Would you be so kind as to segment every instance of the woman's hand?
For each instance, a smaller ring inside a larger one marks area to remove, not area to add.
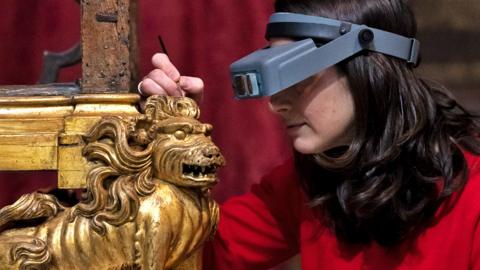
[[[183,96],[187,96],[193,99],[197,102],[200,102],[202,98],[204,89],[204,83],[200,78],[187,76],[181,76],[178,70],[171,62],[166,54],[160,53],[156,53],[152,58],[152,62],[154,69],[146,76],[143,79],[140,83],[138,89],[143,96],[158,95]]]

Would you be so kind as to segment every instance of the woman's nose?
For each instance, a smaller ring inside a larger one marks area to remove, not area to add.
[[[275,94],[270,97],[269,104],[270,108],[273,112],[281,114],[284,113],[288,112],[292,107],[292,105],[294,101],[293,93],[293,89],[286,89]]]

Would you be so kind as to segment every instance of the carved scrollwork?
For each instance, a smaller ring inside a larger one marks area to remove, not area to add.
[[[198,269],[202,243],[213,234],[218,218],[218,206],[209,196],[209,190],[217,181],[216,173],[219,167],[224,165],[224,159],[210,137],[212,126],[198,122],[200,112],[194,101],[187,98],[161,97],[153,96],[148,99],[144,114],[134,117],[105,117],[84,137],[85,145],[83,155],[93,166],[88,175],[85,199],[71,208],[64,207],[51,195],[36,193],[25,195],[12,205],[0,209],[0,264],[7,269]],[[16,227],[17,222],[43,218],[38,225]]]

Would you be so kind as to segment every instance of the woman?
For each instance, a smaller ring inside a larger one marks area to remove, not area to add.
[[[272,111],[280,115],[293,142],[295,161],[281,166],[270,173],[246,195],[233,199],[223,204],[218,232],[205,257],[206,269],[267,269],[298,253],[302,259],[302,269],[480,269],[480,180],[480,133],[479,120],[467,112],[451,98],[445,89],[417,77],[412,65],[401,59],[374,52],[363,52],[338,63],[295,85],[272,96],[270,100]],[[276,12],[290,12],[325,17],[369,26],[408,37],[415,37],[416,25],[412,12],[403,0],[277,0],[275,6]],[[181,76],[165,55],[157,54],[151,59],[156,69],[143,79],[141,91],[145,94],[189,95],[199,100],[203,91],[203,82],[198,78]],[[290,38],[272,37],[270,41],[272,47],[291,42]]]

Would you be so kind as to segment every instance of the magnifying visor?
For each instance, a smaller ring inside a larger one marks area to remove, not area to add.
[[[417,65],[420,42],[413,38],[408,38],[400,35],[366,26],[321,17],[292,13],[275,13],[271,16],[267,27],[266,38],[279,37],[291,38],[296,41],[282,45],[258,50],[246,56],[231,64],[230,68],[234,91],[236,98],[241,99],[270,96],[291,86],[321,71],[363,51],[370,51],[377,52],[402,59],[413,65]]]

